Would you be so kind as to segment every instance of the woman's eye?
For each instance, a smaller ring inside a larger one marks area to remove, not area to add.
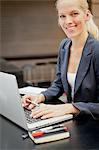
[[[73,16],[77,16],[79,14],[77,13],[76,12],[71,15]]]
[[[67,16],[63,15],[60,15],[60,18],[65,18]]]

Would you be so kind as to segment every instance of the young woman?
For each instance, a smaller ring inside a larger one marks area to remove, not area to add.
[[[99,119],[99,48],[98,33],[98,29],[94,23],[92,18],[92,14],[90,12],[88,8],[88,4],[86,0],[57,0],[56,5],[56,6],[58,13],[58,23],[61,28],[66,35],[67,38],[63,40],[62,41],[59,48],[59,53],[57,63],[57,67],[56,78],[50,87],[46,91],[35,97],[31,96],[32,95],[27,96],[27,95],[23,97],[23,107],[27,107],[28,109],[32,109],[32,111],[31,115],[35,118],[41,117],[42,119],[68,114],[73,114],[77,116],[79,116],[82,114],[86,115],[86,114],[90,115],[95,119]],[[67,101],[63,104],[54,105],[44,104],[42,103],[53,99],[54,102],[54,100],[59,98],[65,91],[67,97]],[[33,100],[37,103],[41,103],[39,109],[33,109],[34,105],[29,102]]]

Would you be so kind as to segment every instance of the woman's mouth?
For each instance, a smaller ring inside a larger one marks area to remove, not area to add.
[[[74,26],[70,26],[66,27],[67,30],[71,30],[75,29],[76,25],[72,25]]]

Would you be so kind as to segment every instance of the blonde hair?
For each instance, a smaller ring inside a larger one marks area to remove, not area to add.
[[[87,31],[93,35],[95,39],[99,39],[99,30],[94,21],[93,18],[92,14],[90,12],[90,18],[86,23]],[[89,6],[87,0],[78,0],[79,7],[84,11],[88,10],[89,8]],[[67,0],[57,0],[55,6],[56,4],[56,9],[58,10],[60,5],[63,1],[64,4],[66,1]],[[72,1],[73,1],[74,0],[72,0]]]

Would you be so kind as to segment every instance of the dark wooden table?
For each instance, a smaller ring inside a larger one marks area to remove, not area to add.
[[[82,118],[84,119],[73,120],[66,122],[66,124],[69,129],[71,136],[70,138],[54,142],[39,145],[35,145],[31,139],[29,138],[28,138],[24,140],[22,138],[22,134],[26,132],[26,131],[14,124],[5,118],[1,116],[0,117],[0,150],[99,150],[99,121],[97,121],[90,119]]]

